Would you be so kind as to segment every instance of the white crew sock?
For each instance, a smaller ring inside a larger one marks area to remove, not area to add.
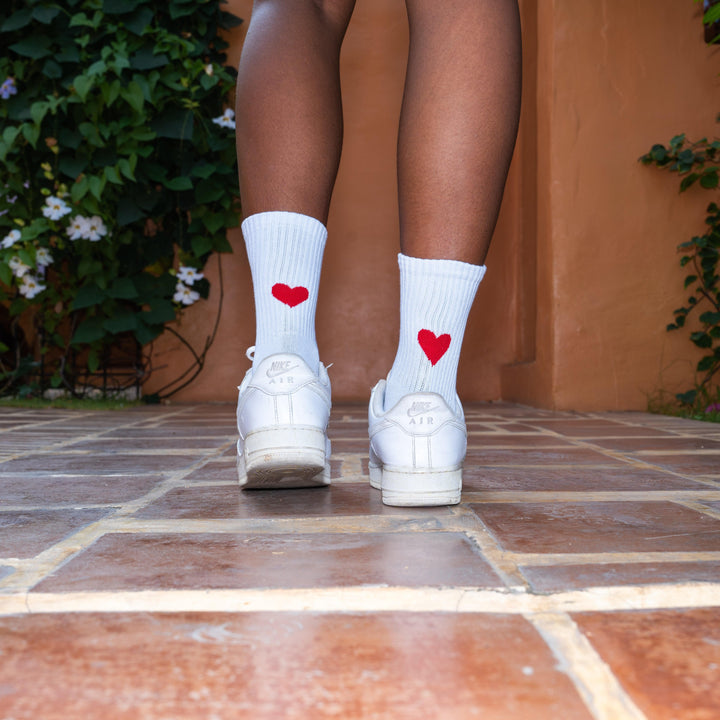
[[[456,408],[456,382],[460,351],[468,316],[479,284],[485,273],[485,267],[452,260],[436,259],[420,259],[399,254],[401,294],[400,311],[400,334],[397,355],[388,377],[384,406],[387,412],[405,395],[415,392],[434,392],[440,394],[452,409]]]
[[[327,235],[326,227],[318,220],[305,215],[289,212],[262,212],[249,217],[241,224],[252,275],[256,314],[256,335],[253,367],[269,355],[282,352],[294,353],[303,357],[313,371],[317,370],[319,360],[315,332],[315,314],[323,253]]]

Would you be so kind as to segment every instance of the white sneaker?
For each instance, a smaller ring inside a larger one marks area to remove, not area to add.
[[[466,452],[467,436],[463,411],[458,399],[456,411],[449,408],[443,397],[437,394],[419,392],[406,395],[388,412],[383,410],[386,381],[382,380],[373,388],[369,408],[369,470],[371,486],[382,490],[383,504],[397,506],[427,506],[456,504],[460,502],[462,479],[462,466]]]
[[[301,357],[294,354],[282,353],[268,356],[254,369],[250,368],[238,390],[237,424],[239,433],[237,466],[240,485],[245,489],[261,489],[317,486],[330,484],[330,472],[329,468],[330,444],[327,433],[331,404],[331,390],[326,368],[320,363],[315,374]]]

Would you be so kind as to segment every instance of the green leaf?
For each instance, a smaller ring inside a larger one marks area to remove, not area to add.
[[[700,315],[699,319],[702,323],[710,325],[715,325],[720,324],[720,312],[709,311]]]
[[[47,113],[49,109],[49,103],[44,101],[39,101],[32,104],[30,110],[31,116],[34,122],[39,125],[42,121]]]
[[[100,363],[98,352],[94,347],[88,352],[87,363],[87,367],[90,373],[96,373],[99,367]]]
[[[680,192],[684,191],[690,187],[700,176],[698,173],[691,173],[683,178],[680,184]]]
[[[22,132],[23,136],[32,147],[35,148],[39,139],[41,128],[37,125],[26,123],[22,127]]]
[[[128,197],[123,197],[119,200],[117,212],[117,221],[120,226],[124,226],[141,219],[145,217],[146,213],[140,208],[132,198]]]
[[[63,74],[61,66],[53,59],[51,58],[44,63],[42,70],[42,74],[47,77],[53,79],[61,78]]]
[[[9,147],[12,145],[20,132],[20,128],[13,126],[8,126],[3,130],[2,137],[3,141],[7,143]]]
[[[87,168],[87,161],[85,158],[75,155],[63,154],[59,162],[59,168],[60,172],[72,179],[76,179]]]
[[[164,112],[155,118],[151,124],[151,128],[156,132],[159,137],[188,140],[192,140],[194,125],[194,113],[190,110],[171,109]]]
[[[108,318],[103,321],[103,327],[109,332],[113,334],[117,334],[130,331],[134,331],[137,327],[137,317],[135,313],[128,311],[117,311],[112,317]]]
[[[10,49],[20,55],[37,59],[44,57],[51,54],[51,40],[49,36],[38,34],[33,34],[28,37],[10,46]]]
[[[106,332],[102,325],[102,320],[97,317],[92,317],[84,320],[77,328],[71,340],[71,344],[76,345],[90,344],[105,338]]]
[[[138,297],[137,289],[131,279],[126,277],[115,278],[108,292],[108,295],[113,298],[120,299],[134,299]]]
[[[173,321],[176,316],[176,310],[171,301],[164,299],[157,299],[150,302],[150,309],[141,314],[141,319],[148,324],[152,325],[161,324]]]
[[[199,235],[193,237],[191,242],[192,248],[194,254],[201,257],[213,249],[213,244],[211,239],[204,236]]]
[[[110,14],[126,14],[133,11],[145,1],[143,0],[103,0],[103,4],[102,8],[103,12]]]
[[[141,346],[147,345],[158,337],[164,329],[162,325],[149,326],[142,322],[142,320],[138,319],[137,327],[134,332],[135,337]]]
[[[83,199],[89,190],[89,185],[87,176],[83,176],[71,186],[71,198],[74,204]]]
[[[150,25],[154,17],[154,13],[151,9],[146,7],[139,10],[130,17],[124,21],[126,27],[132,32],[137,35],[142,35],[143,31]]]
[[[699,372],[705,372],[711,369],[715,364],[715,359],[711,356],[705,356],[697,363],[696,370]]]
[[[97,176],[91,176],[88,178],[89,188],[91,193],[97,200],[101,200],[103,191],[105,186],[105,180],[104,176],[101,178]]]
[[[85,102],[88,94],[94,83],[93,78],[86,75],[79,75],[74,79],[73,86],[75,91],[80,98],[82,102]]]
[[[690,338],[693,343],[698,347],[703,348],[708,348],[712,347],[712,340],[709,335],[705,332],[700,331],[691,333]]]
[[[163,67],[170,63],[168,56],[163,53],[158,55],[154,54],[153,47],[143,47],[130,58],[130,65],[133,69],[142,70],[149,70],[154,68]]]
[[[704,14],[703,19],[703,24],[710,25],[720,20],[720,6],[714,5],[708,8]]]
[[[660,144],[656,144],[651,148],[650,155],[651,159],[656,162],[663,162],[667,157],[667,151],[665,147]]]
[[[217,213],[209,213],[202,217],[203,224],[210,233],[215,233],[222,227],[224,223],[224,219],[222,215]]]
[[[174,191],[181,191],[192,190],[193,186],[191,180],[187,177],[176,177],[164,183],[167,188]]]
[[[686,276],[684,283],[684,287],[685,289],[689,286],[696,282],[698,278],[697,277],[696,275],[691,275],[687,277]]]
[[[205,162],[202,162],[194,167],[192,171],[193,176],[202,178],[206,179],[212,176],[216,171],[216,165]]]
[[[227,187],[213,181],[206,181],[198,184],[195,191],[195,196],[197,204],[208,204],[220,199],[227,192]]]
[[[9,266],[5,263],[0,262],[0,281],[9,287],[11,285],[13,276],[12,272]]]
[[[125,158],[121,158],[118,162],[118,170],[122,175],[131,180],[135,180],[134,172],[129,160]]]
[[[684,393],[680,393],[675,396],[677,400],[683,404],[692,405],[694,402],[697,394],[695,390],[691,390]]]
[[[80,288],[77,292],[71,306],[73,310],[77,310],[95,306],[101,304],[107,296],[95,283],[91,283]]]
[[[32,21],[33,9],[25,7],[12,14],[3,24],[0,28],[0,31],[5,32],[9,32],[20,29],[26,26]]]
[[[708,189],[713,189],[718,187],[719,181],[718,172],[717,170],[711,171],[706,170],[700,179],[700,184],[703,188]]]
[[[44,24],[50,24],[60,12],[60,8],[56,6],[54,7],[47,7],[39,6],[34,9],[33,14],[33,18]]]
[[[123,181],[120,177],[116,168],[112,166],[106,166],[104,169],[104,173],[106,180],[114,184],[123,185]]]
[[[143,109],[145,98],[142,89],[138,83],[132,80],[127,87],[121,90],[121,95],[136,112],[140,113]]]
[[[93,276],[98,274],[102,269],[102,264],[96,260],[84,256],[78,264],[77,274],[81,277]]]

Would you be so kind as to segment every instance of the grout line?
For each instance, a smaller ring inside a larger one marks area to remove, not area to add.
[[[511,551],[507,553],[518,566],[546,567],[591,564],[595,565],[608,564],[665,563],[720,562],[720,551],[620,552],[576,553],[523,553]]]
[[[28,592],[0,594],[0,614],[86,612],[293,612],[422,612],[512,614],[595,612],[611,612],[667,609],[720,608],[720,583],[689,583],[660,585],[596,587],[537,595],[517,590],[464,587],[439,588],[367,585],[363,586],[259,589],[253,588],[219,589],[92,591],[41,593]]]
[[[690,499],[681,499],[674,501],[678,504],[687,508],[716,519],[720,520],[720,509],[712,508],[705,505],[700,502],[697,502],[695,497],[691,497]],[[716,498],[699,498],[703,500],[713,500]]]
[[[462,496],[462,502],[476,504],[546,502],[680,502],[697,500],[712,501],[720,501],[720,487],[716,490],[702,490],[684,489],[680,490],[610,491],[508,491],[486,490],[464,492]]]
[[[31,455],[53,452],[60,450],[64,447],[84,441],[102,439],[103,434],[107,433],[109,428],[104,429],[96,432],[91,432],[86,434],[74,435],[64,440],[50,443],[37,448],[11,455],[3,458],[2,462],[6,462],[10,460],[16,460]],[[131,422],[127,422],[113,426],[112,430],[120,430],[129,428],[140,424],[147,419],[144,417],[138,417]],[[59,418],[47,421],[41,421],[29,425],[40,426],[58,422]],[[171,416],[182,413],[183,409],[179,409],[167,412]],[[83,413],[73,417],[92,417],[92,413]],[[3,468],[0,463],[0,470]]]
[[[526,619],[535,627],[560,663],[560,667],[570,678],[595,720],[646,720],[646,716],[642,713],[622,687],[610,669],[572,619],[566,613],[540,613],[535,615],[526,615]]]
[[[461,505],[450,508],[450,513],[462,523],[464,533],[478,546],[481,555],[494,571],[503,581],[507,587],[514,589],[530,590],[529,582],[523,575],[514,559],[506,552],[502,548],[491,532],[477,515],[468,508]]]
[[[178,486],[183,487],[182,481],[184,477],[202,467],[208,460],[207,456],[200,459],[188,467],[170,474],[147,493],[139,498],[114,506],[115,511],[72,533],[34,557],[23,560],[14,573],[0,580],[0,593],[5,589],[28,589],[37,584],[75,556],[82,552],[108,532],[113,532],[112,528],[128,514],[136,512]],[[209,453],[210,458],[225,450],[221,448]]]

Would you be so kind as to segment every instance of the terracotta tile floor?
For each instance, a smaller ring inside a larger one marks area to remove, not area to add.
[[[336,406],[331,426],[334,452],[331,489],[239,492],[234,471],[234,408],[227,406],[166,406],[111,412],[0,409],[0,715],[1,719],[340,718],[417,718],[717,720],[720,716],[720,426],[636,413],[558,413],[502,404],[467,407],[470,445],[462,505],[450,508],[406,509],[385,507],[367,481],[365,408]]]

